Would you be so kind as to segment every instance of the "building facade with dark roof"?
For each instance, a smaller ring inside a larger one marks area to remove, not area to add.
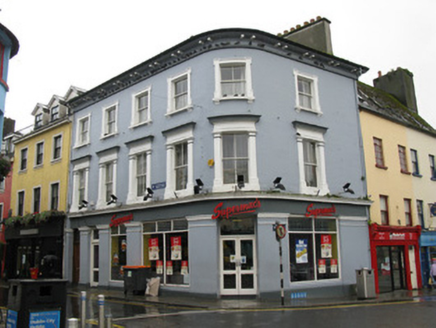
[[[359,82],[358,86],[359,104],[366,163],[368,193],[373,203],[370,210],[370,233],[372,260],[372,267],[375,271],[376,289],[380,292],[398,289],[416,289],[427,283],[431,255],[436,256],[435,240],[436,224],[435,219],[436,174],[435,165],[436,147],[436,130],[419,116],[416,101],[413,83],[413,74],[401,67],[374,80],[375,88]]]
[[[80,274],[76,282],[93,286],[123,286],[125,266],[144,266],[161,279],[161,287],[167,291],[195,293],[220,296],[231,295],[277,295],[280,288],[279,236],[283,250],[284,289],[288,298],[297,295],[308,297],[352,292],[355,281],[355,269],[370,266],[369,242],[367,224],[369,203],[367,195],[356,91],[357,78],[367,68],[268,33],[250,29],[222,29],[199,34],[107,81],[69,102],[73,117],[68,224],[66,238],[65,273],[68,280],[75,281],[72,272],[77,259]]]

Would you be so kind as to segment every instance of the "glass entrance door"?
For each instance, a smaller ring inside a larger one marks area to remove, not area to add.
[[[257,290],[256,271],[256,259],[254,237],[242,236],[234,236],[230,237],[221,237],[220,257],[221,261],[220,267],[221,271],[220,279],[222,295],[251,295],[256,294]]]
[[[380,247],[377,247],[378,275],[379,279],[379,289],[380,293],[387,292],[400,289],[406,289],[406,275],[405,268],[404,251],[404,247],[396,246],[384,246]]]

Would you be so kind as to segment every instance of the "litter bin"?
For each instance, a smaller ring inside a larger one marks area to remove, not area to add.
[[[135,295],[144,295],[147,285],[147,279],[151,278],[151,268],[146,266],[123,266],[124,274],[124,293],[126,294],[131,292]]]
[[[375,287],[374,270],[366,268],[361,268],[363,269],[356,270],[356,276],[357,298],[360,299],[376,298]]]
[[[59,279],[15,279],[9,281],[9,290],[7,308],[7,327],[13,327],[24,328],[36,326],[44,327],[50,325],[50,327],[64,328],[66,319],[66,288],[67,280]]]

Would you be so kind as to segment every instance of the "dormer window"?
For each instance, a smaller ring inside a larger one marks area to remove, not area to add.
[[[42,126],[43,124],[43,115],[42,113],[35,115],[35,128],[38,128]]]
[[[57,120],[59,117],[59,106],[56,106],[51,109],[51,121]]]

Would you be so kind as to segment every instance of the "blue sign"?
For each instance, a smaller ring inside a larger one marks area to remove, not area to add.
[[[52,310],[53,311],[37,312],[32,312],[30,313],[29,322],[29,328],[46,328],[51,327],[51,328],[55,327],[59,328],[60,326],[60,311],[56,311]]]
[[[16,328],[17,326],[17,312],[8,309],[7,311],[7,315],[6,326],[8,328]]]
[[[162,189],[166,188],[166,182],[161,182],[153,184],[152,185],[152,190]]]

